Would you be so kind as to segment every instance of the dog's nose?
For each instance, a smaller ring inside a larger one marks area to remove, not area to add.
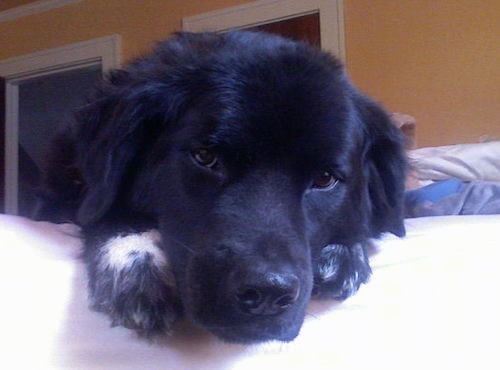
[[[275,315],[283,312],[293,305],[298,298],[300,291],[300,286],[298,277],[291,274],[283,274],[269,273],[251,283],[243,283],[236,292],[236,299],[242,311],[253,315]]]

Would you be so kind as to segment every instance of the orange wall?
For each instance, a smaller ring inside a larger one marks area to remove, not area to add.
[[[389,110],[411,114],[418,119],[417,144],[423,146],[465,142],[477,142],[480,135],[492,135],[500,139],[500,1],[493,0],[346,0],[345,5],[347,64],[350,75],[360,88],[384,103]]]
[[[357,85],[380,101],[390,110],[411,114],[418,119],[418,144],[422,146],[477,141],[480,135],[500,136],[500,3],[495,0],[344,0],[348,72]],[[249,0],[105,0],[85,0],[77,4],[12,21],[0,23],[0,60],[41,50],[113,34],[121,34],[124,60],[129,59],[144,52],[155,42],[181,27],[181,19],[186,16],[247,2]]]
[[[0,23],[0,60],[13,56],[20,55],[36,51],[100,37],[112,34],[118,34],[122,36],[123,56],[125,60],[144,52],[152,46],[154,42],[164,38],[172,32],[180,30],[183,17],[248,2],[248,0],[132,0],[85,0],[75,4],[8,22]]]

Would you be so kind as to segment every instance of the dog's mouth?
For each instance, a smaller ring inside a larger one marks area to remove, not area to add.
[[[220,307],[224,304],[216,304],[211,308],[208,303],[203,303],[201,299],[192,301],[185,309],[187,314],[195,324],[212,333],[212,334],[225,341],[239,343],[255,343],[276,340],[286,342],[292,341],[298,335],[304,319],[305,313],[305,304],[296,303],[296,307],[290,307],[287,311],[272,315],[253,315],[245,314],[233,307]]]

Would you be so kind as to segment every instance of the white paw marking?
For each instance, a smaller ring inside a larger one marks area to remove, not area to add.
[[[146,311],[145,311],[139,304],[134,312],[133,312],[131,317],[134,323],[137,327],[146,327],[150,319]]]
[[[114,237],[107,241],[103,247],[101,262],[104,268],[111,268],[115,270],[123,270],[131,267],[135,260],[145,257],[149,255],[153,264],[158,268],[163,269],[168,269],[168,261],[164,252],[160,249],[159,245],[161,241],[161,236],[156,229],[141,233]]]
[[[355,271],[354,274],[347,279],[343,282],[342,290],[348,292],[349,296],[350,295],[357,291],[357,290],[359,286],[358,278],[359,280],[359,275],[357,271]]]
[[[338,272],[340,265],[339,261],[335,258],[337,253],[338,253],[339,249],[345,248],[345,246],[338,244],[332,244],[327,246],[322,249],[320,257],[319,272],[320,275],[323,280],[328,280],[335,276]]]

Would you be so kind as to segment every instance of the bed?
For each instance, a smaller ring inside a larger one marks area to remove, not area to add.
[[[224,343],[185,322],[180,323],[171,337],[152,343],[138,338],[129,330],[119,327],[110,327],[107,317],[88,309],[85,268],[79,257],[81,243],[76,225],[67,224],[58,225],[0,214],[0,290],[2,294],[0,313],[0,369],[172,369],[359,369],[374,368],[399,369],[500,369],[498,346],[500,342],[500,214],[454,215],[410,218],[406,219],[407,235],[403,240],[387,234],[375,243],[376,247],[371,258],[373,273],[371,280],[354,296],[344,302],[314,301],[310,304],[306,321],[298,338],[290,343],[269,343],[247,346]],[[488,174],[500,167],[500,155],[492,154],[491,148],[485,151],[493,159]]]
[[[297,369],[347,369],[376,368],[397,369],[500,369],[498,346],[500,342],[500,268],[500,215],[448,216],[407,219],[408,236],[403,240],[388,235],[377,243],[377,250],[372,257],[373,275],[369,284],[362,287],[358,294],[344,302],[324,301],[311,303],[305,324],[298,338],[290,344],[276,343],[248,346],[226,344],[182,322],[174,334],[163,342],[149,343],[139,339],[130,331],[119,327],[111,328],[106,317],[89,310],[86,295],[84,266],[78,258],[80,245],[75,225],[56,225],[3,214],[0,218],[0,237],[2,241],[0,264],[0,290],[2,294],[0,345],[0,369],[247,369],[270,368]]]

